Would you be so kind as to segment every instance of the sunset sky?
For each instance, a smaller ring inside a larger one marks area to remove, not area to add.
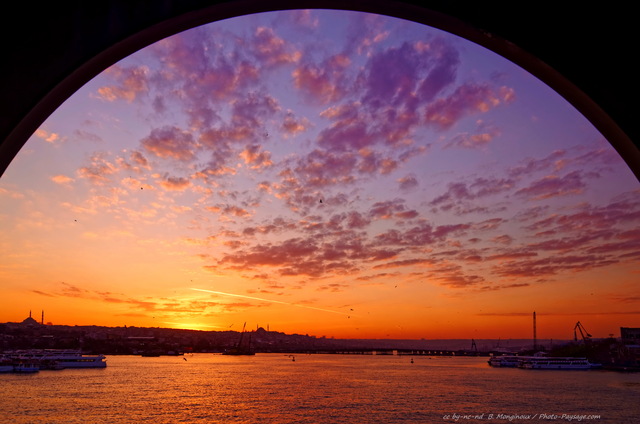
[[[537,312],[538,338],[570,339],[577,320],[595,337],[619,336],[619,326],[640,327],[640,184],[619,156],[586,119],[551,89],[504,58],[458,37],[416,23],[363,13],[313,10],[266,13],[230,19],[189,30],[149,46],[105,70],[61,106],[29,140],[0,180],[0,322],[20,322],[30,314],[54,324],[161,327],[219,330],[263,327],[282,332],[355,338],[531,338],[533,310]]]

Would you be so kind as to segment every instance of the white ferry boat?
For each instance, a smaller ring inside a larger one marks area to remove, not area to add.
[[[10,354],[13,358],[24,361],[27,360],[36,362],[40,364],[42,369],[86,368],[105,368],[107,365],[105,355],[84,355],[78,350],[68,350],[44,349],[42,350],[35,350],[17,351]]]
[[[522,360],[518,366],[524,369],[543,369],[566,370],[586,370],[600,367],[600,364],[596,364],[589,362],[589,360],[585,358],[569,357],[529,357],[528,359]]]
[[[80,351],[66,350],[64,351],[46,351],[42,359],[43,359],[55,362],[60,368],[104,368],[107,366],[106,357],[100,354],[96,355],[83,355]]]

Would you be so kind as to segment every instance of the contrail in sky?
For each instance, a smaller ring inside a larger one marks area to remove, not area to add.
[[[191,290],[204,292],[234,297],[243,298],[261,301],[265,302],[276,303],[298,307],[333,313],[338,314],[350,316],[351,315],[345,313],[332,310],[325,309],[309,306],[286,302],[275,300],[261,298],[249,296],[228,293],[210,290],[200,289],[194,288],[190,288]]]

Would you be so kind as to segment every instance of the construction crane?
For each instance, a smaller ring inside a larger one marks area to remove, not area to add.
[[[579,331],[583,340],[585,344],[589,343],[591,340],[591,334],[589,334],[584,326],[578,321],[574,327],[574,341],[578,341],[577,335],[577,331]]]

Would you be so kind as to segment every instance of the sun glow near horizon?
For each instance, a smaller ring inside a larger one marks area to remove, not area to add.
[[[4,287],[0,321],[23,320],[26,311],[44,309],[53,323],[240,330],[243,322],[283,332],[346,338],[530,338],[532,311],[537,311],[541,338],[568,339],[578,319],[598,338],[618,333],[620,326],[640,327],[640,195],[640,185],[621,158],[584,117],[553,91],[514,64],[461,38],[412,22],[364,13],[322,10],[299,10],[243,16],[198,27],[155,43],[111,66],[71,97],[33,135],[0,179],[0,284]]]

